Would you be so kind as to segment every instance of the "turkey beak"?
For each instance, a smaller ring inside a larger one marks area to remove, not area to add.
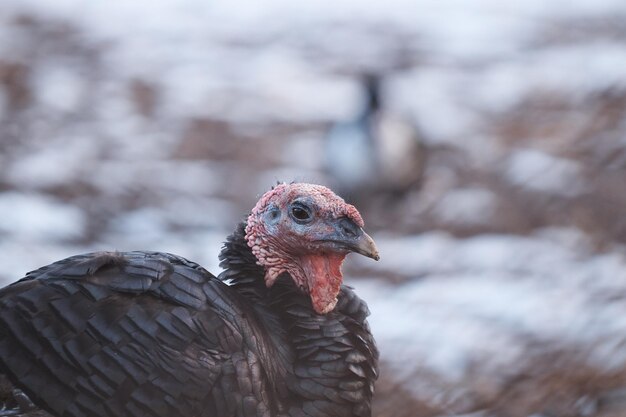
[[[373,239],[351,220],[346,218],[342,218],[334,224],[335,231],[333,237],[330,241],[350,251],[355,252],[378,261],[380,259],[378,250]]]
[[[358,253],[373,259],[377,261],[380,259],[379,253],[374,241],[368,234],[363,231],[361,235],[352,247],[354,251]]]

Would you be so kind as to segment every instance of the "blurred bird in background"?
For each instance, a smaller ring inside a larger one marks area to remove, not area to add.
[[[363,91],[363,99],[359,111],[352,120],[340,121],[333,125],[326,136],[325,151],[326,167],[334,187],[343,195],[354,201],[363,201],[371,193],[383,193],[395,199],[407,192],[419,188],[425,170],[427,150],[424,136],[415,121],[390,110],[385,104],[383,79],[381,75],[376,73],[365,73],[359,78]]]

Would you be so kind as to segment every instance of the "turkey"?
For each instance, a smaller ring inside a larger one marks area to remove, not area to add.
[[[367,322],[368,308],[349,286],[342,285],[341,267],[347,253],[354,252],[379,260],[375,243],[363,230],[364,223],[358,211],[324,186],[300,183],[282,184],[264,194],[248,216],[227,239],[220,255],[223,271],[217,278],[197,264],[175,255],[155,252],[102,252],[73,256],[28,273],[26,277],[0,290],[0,416],[129,417],[329,416],[371,416],[371,404],[377,372],[378,352]]]

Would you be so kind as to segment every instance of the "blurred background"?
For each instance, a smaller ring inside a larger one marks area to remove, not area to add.
[[[346,265],[347,280],[368,303],[382,358],[375,408],[375,416],[440,416],[505,417],[626,416],[626,4],[623,0],[533,1],[389,0],[375,4],[322,0],[305,4],[283,0],[224,2],[193,0],[161,1],[3,0],[0,15],[0,286],[20,278],[29,270],[73,254],[95,250],[161,250],[183,255],[219,273],[217,257],[223,240],[275,181],[306,181],[327,184],[358,206],[381,251],[381,262],[350,257]]]

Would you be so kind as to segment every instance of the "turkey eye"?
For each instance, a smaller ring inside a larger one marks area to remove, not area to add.
[[[311,220],[311,216],[309,211],[306,207],[298,205],[296,205],[291,208],[290,213],[292,218],[298,222],[301,223],[307,222]]]

